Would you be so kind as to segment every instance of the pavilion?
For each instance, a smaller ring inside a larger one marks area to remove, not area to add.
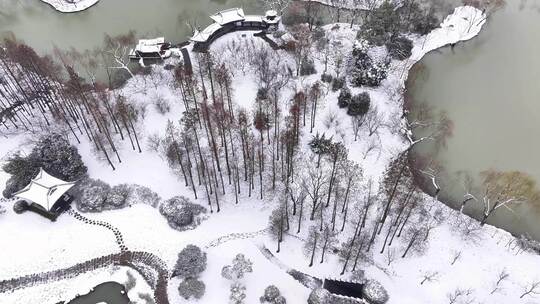
[[[36,177],[22,190],[14,194],[14,196],[30,203],[29,210],[37,213],[53,221],[68,207],[72,199],[66,192],[70,190],[77,182],[66,182],[51,175],[41,168],[40,169]]]
[[[190,39],[194,44],[194,50],[204,51],[216,39],[228,33],[241,30],[259,30],[263,32],[277,30],[281,19],[277,12],[273,10],[267,11],[264,16],[258,15],[245,15],[242,8],[231,8],[217,13],[209,17],[215,22],[210,25],[201,31],[195,30],[192,37]]]

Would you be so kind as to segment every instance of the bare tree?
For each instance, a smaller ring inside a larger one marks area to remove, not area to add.
[[[507,269],[503,269],[497,273],[497,279],[493,286],[492,290],[491,290],[490,294],[493,294],[500,291],[501,289],[501,285],[504,281],[508,279],[510,275],[509,274],[506,270]]]
[[[531,296],[540,295],[540,281],[536,280],[529,283],[525,286],[523,292],[520,296],[519,298],[523,298],[527,296]]]
[[[453,265],[460,259],[462,255],[462,251],[457,251],[457,250],[453,252],[451,258],[451,263],[449,264]]]
[[[108,54],[111,60],[108,67],[110,69],[118,69],[126,71],[132,78],[134,75],[129,67],[129,63],[128,52],[129,48],[135,44],[135,32],[131,30],[128,34],[120,35],[113,37],[105,34],[105,53]]]
[[[465,289],[457,288],[452,292],[447,294],[447,299],[449,300],[449,304],[455,304],[459,302],[457,301],[461,301],[458,303],[471,303],[472,301],[471,296],[474,292],[470,289]]]
[[[383,126],[383,119],[384,119],[382,115],[378,110],[378,109],[374,104],[373,107],[372,105],[366,114],[365,113],[364,125],[369,137],[373,135],[378,134],[379,129]]]
[[[480,225],[484,225],[490,216],[496,211],[501,208],[505,208],[512,211],[510,206],[526,202],[536,202],[540,200],[540,194],[536,188],[534,180],[529,175],[517,171],[503,172],[492,170],[482,172],[483,184],[485,191],[482,201],[483,205],[483,216]]]
[[[439,275],[439,272],[435,271],[429,271],[422,274],[422,280],[420,284],[421,285],[422,285],[426,282],[431,282],[436,281]]]

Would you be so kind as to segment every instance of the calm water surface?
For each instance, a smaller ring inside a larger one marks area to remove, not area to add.
[[[238,7],[243,7],[246,13],[263,14],[264,10],[257,0],[102,0],[97,4],[84,12],[64,14],[55,11],[48,5],[38,0],[0,0],[0,37],[15,33],[17,37],[43,53],[51,50],[54,44],[63,49],[74,47],[79,50],[92,49],[102,45],[105,32],[111,35],[126,33],[131,30],[135,30],[139,37],[153,37],[161,35],[174,42],[184,41],[192,34],[188,24],[197,25],[203,27],[211,23],[209,15],[225,8]]]
[[[540,0],[530,0],[526,1],[508,0],[505,8],[498,11],[491,17],[479,36],[452,49],[448,47],[427,55],[421,62],[423,68],[409,88],[415,103],[426,102],[437,110],[445,110],[454,124],[454,135],[449,139],[447,149],[437,152],[428,144],[419,146],[415,151],[433,158],[445,167],[444,196],[456,201],[462,198],[463,192],[459,182],[454,182],[455,172],[467,171],[479,181],[478,173],[491,168],[502,170],[518,170],[529,174],[539,183],[540,177]],[[515,214],[502,209],[490,222],[517,234],[528,233],[540,240],[540,206],[529,205],[518,206]],[[478,214],[478,208],[467,210]]]

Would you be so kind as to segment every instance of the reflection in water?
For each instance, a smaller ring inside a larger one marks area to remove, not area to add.
[[[458,172],[469,172],[474,178],[474,183],[479,184],[479,173],[491,168],[503,171],[521,171],[532,176],[536,182],[540,183],[540,166],[537,161],[540,154],[540,142],[535,138],[540,132],[540,87],[537,82],[540,77],[540,20],[538,12],[540,0],[531,0],[524,2],[508,0],[505,8],[495,13],[477,38],[457,46],[453,50],[449,47],[430,54],[421,61],[425,69],[420,72],[409,88],[416,105],[425,102],[437,110],[445,110],[454,124],[453,136],[449,138],[447,148],[436,153],[430,144],[421,144],[415,151],[425,155],[433,154],[436,160],[446,168],[443,184],[446,196],[457,202],[462,199],[464,192],[463,180],[455,181]],[[540,207],[529,204],[516,207],[515,214],[501,209],[491,222],[517,234],[528,233],[540,240]]]
[[[205,27],[211,20],[207,17],[212,13],[230,7],[243,7],[246,13],[261,13],[262,8],[259,1],[225,0],[152,0],[104,0],[87,10],[79,13],[63,14],[55,11],[48,5],[38,0],[0,0],[0,36],[10,32],[16,33],[17,37],[42,53],[50,52],[54,44],[63,50],[73,47],[79,50],[92,49],[102,45],[104,34],[108,33],[112,36],[135,30],[140,37],[165,36],[169,41],[180,42],[185,40],[190,36],[191,32],[187,22]]]

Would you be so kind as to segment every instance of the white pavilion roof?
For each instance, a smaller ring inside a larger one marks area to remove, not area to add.
[[[35,178],[30,183],[30,184],[20,191],[14,194],[16,197],[35,203],[50,211],[55,202],[59,200],[61,196],[76,184],[73,182],[66,182],[50,175],[41,168],[40,170]]]
[[[217,23],[212,23],[212,24],[205,28],[204,30],[200,31],[195,31],[194,35],[190,39],[191,41],[200,42],[205,42],[217,31],[223,27]]]
[[[221,25],[224,25],[230,23],[239,21],[243,21],[245,19],[245,15],[243,9],[241,8],[233,8],[222,11],[221,11],[209,17],[212,19],[217,23]]]
[[[153,53],[161,51],[161,47],[165,42],[165,38],[163,37],[158,37],[160,38],[150,39],[140,39],[136,47],[136,50],[141,52],[144,53]]]

